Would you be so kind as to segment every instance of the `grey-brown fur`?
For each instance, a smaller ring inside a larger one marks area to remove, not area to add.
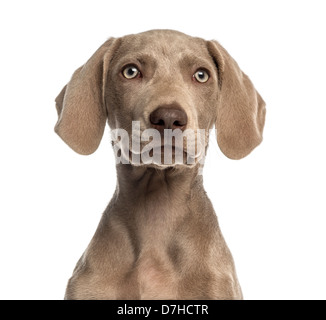
[[[122,128],[131,133],[131,121],[139,120],[142,131],[151,127],[150,115],[158,106],[178,105],[187,115],[187,128],[209,130],[215,125],[218,133],[217,141],[224,154],[233,159],[239,159],[247,155],[261,142],[265,116],[265,104],[247,76],[240,70],[237,64],[217,41],[207,41],[170,30],[154,30],[147,32],[109,40],[103,44],[87,63],[76,71],[71,80],[56,99],[59,118],[55,130],[64,141],[78,153],[89,154],[95,151],[99,145],[107,120],[111,129]],[[200,166],[198,161],[193,165],[180,165],[174,166],[117,164],[118,183],[115,194],[103,215],[95,235],[79,261],[67,286],[65,299],[242,299],[242,293],[238,282],[232,257],[220,231],[216,215],[203,187],[202,176],[198,174]],[[121,74],[122,68],[129,64],[136,64],[144,76],[140,79],[127,80]],[[201,67],[209,71],[210,79],[205,83],[197,83],[192,76]]]

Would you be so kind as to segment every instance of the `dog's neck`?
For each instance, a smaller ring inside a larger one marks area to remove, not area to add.
[[[199,184],[202,185],[202,176],[198,174],[198,169],[199,165],[191,168],[183,166],[175,167],[171,167],[164,169],[160,169],[144,166],[137,166],[121,164],[117,166],[118,185],[117,190],[119,197],[128,201],[138,201],[142,200],[145,202],[151,201],[153,197],[156,198],[152,200],[158,201],[166,196],[172,199],[176,196],[178,196],[179,201],[190,192],[192,187]]]
[[[153,237],[158,230],[159,235],[165,235],[169,230],[172,232],[189,216],[191,204],[195,198],[198,200],[199,193],[204,192],[203,187],[202,176],[198,174],[199,165],[191,168],[183,167],[168,168],[163,170],[142,166],[139,167],[130,165],[120,164],[117,167],[117,188],[112,203],[115,208],[114,213],[119,221],[128,226],[129,231],[135,229],[138,234],[145,235],[150,232]]]

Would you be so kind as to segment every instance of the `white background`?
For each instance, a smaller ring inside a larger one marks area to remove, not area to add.
[[[90,156],[80,156],[67,147],[53,131],[57,116],[53,101],[75,69],[84,63],[107,38],[159,28],[174,29],[207,39],[217,39],[230,53],[249,76],[267,104],[267,115],[263,143],[251,154],[241,161],[232,161],[223,156],[212,136],[204,176],[204,184],[216,210],[222,231],[234,257],[239,279],[246,299],[326,299],[326,267],[326,199],[326,127],[326,25],[324,1],[231,1],[168,1],[2,1],[0,7],[0,82],[0,137],[1,141],[0,194],[0,299],[62,299],[67,281],[77,261],[93,235],[102,213],[113,194],[116,179],[113,152],[110,146],[108,129],[97,152]]]

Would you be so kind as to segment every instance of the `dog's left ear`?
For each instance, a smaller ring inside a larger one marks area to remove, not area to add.
[[[93,153],[98,147],[104,131],[107,116],[104,98],[104,92],[107,88],[106,81],[109,63],[120,39],[111,38],[103,44],[85,64],[75,71],[70,81],[62,90],[56,99],[56,106],[58,114],[58,120],[55,127],[55,131],[75,152],[86,155]]]
[[[217,117],[215,125],[217,132],[217,142],[222,152],[228,157],[232,159],[241,159],[250,153],[262,140],[262,135],[265,119],[265,103],[254,87],[247,75],[243,73],[236,62],[218,42],[214,41],[207,41],[207,48],[217,67],[220,91],[219,93],[217,111]]]

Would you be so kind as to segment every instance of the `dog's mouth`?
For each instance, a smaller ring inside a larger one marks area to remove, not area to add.
[[[147,150],[143,151],[141,155],[146,158],[147,153],[149,157],[149,161],[151,159],[158,160],[160,159],[162,164],[172,164],[177,162],[179,164],[183,163],[184,161],[185,156],[187,156],[187,151],[182,148],[179,147],[174,145],[166,144],[167,145],[158,146],[151,148],[148,152]],[[154,161],[157,162],[159,161]]]
[[[193,166],[198,163],[203,156],[204,152],[190,152],[185,148],[171,144],[163,144],[165,145],[154,146],[154,147],[146,145],[141,149],[141,152],[134,152],[131,150],[129,155],[130,163],[134,165],[154,165],[157,167],[163,167],[161,168],[177,166],[175,165]]]
[[[112,142],[115,153],[117,163],[130,164],[137,166],[146,165],[153,165],[160,168],[172,167],[178,165],[182,165],[191,167],[197,164],[205,155],[205,148],[206,144],[205,139],[205,133],[198,134],[194,131],[187,135],[181,131],[177,132],[173,131],[168,131],[163,134],[150,131],[137,131],[135,130],[128,134],[124,132],[112,137]]]

